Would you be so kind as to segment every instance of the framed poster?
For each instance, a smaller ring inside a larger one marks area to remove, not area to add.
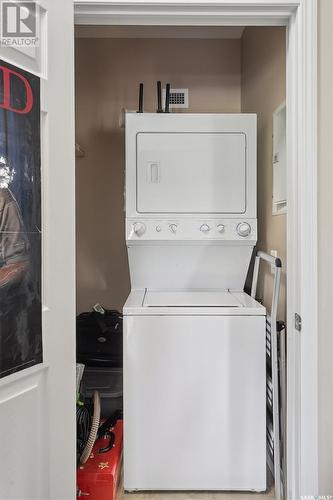
[[[41,249],[41,168],[40,119],[40,79],[34,75],[6,63],[0,60],[0,378],[42,362]]]

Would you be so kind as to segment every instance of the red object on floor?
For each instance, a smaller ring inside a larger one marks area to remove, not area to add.
[[[95,444],[91,455],[87,462],[83,465],[79,465],[77,472],[77,490],[78,492],[77,499],[82,500],[86,497],[90,500],[116,500],[119,479],[121,467],[121,462],[123,442],[123,420],[118,420],[113,430],[115,437],[114,447],[111,450],[104,453],[100,453],[100,449],[108,446],[110,439],[109,437],[98,439]]]

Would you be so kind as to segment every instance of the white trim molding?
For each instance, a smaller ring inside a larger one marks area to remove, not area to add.
[[[260,25],[285,25],[292,14],[300,4],[301,0],[297,1],[257,1],[234,1],[230,0],[222,1],[191,1],[187,2],[181,1],[148,1],[144,0],[135,2],[126,0],[115,2],[92,0],[74,0],[75,10],[75,24],[116,25],[154,25],[203,26],[236,25]]]
[[[283,25],[287,27],[287,177],[288,188],[287,245],[288,260],[287,287],[288,372],[287,447],[287,499],[292,500],[318,495],[318,358],[317,219],[317,0],[242,0],[185,1],[171,0],[167,1],[125,0],[121,1],[75,0],[75,23],[83,25],[214,26],[272,26]],[[298,332],[294,325],[295,312],[302,316],[302,331]]]
[[[299,492],[302,497],[310,497],[319,495],[318,475],[319,471],[318,448],[318,282],[317,188],[317,145],[318,139],[317,104],[317,0],[303,0],[294,18],[294,28],[290,33],[290,39],[294,38],[294,48],[298,51],[289,60],[291,76],[290,80],[294,79],[294,91],[289,91],[289,99],[297,99],[296,120],[293,125],[298,128],[292,132],[291,139],[298,142],[296,167],[294,173],[298,188],[293,190],[297,195],[295,201],[297,213],[293,217],[293,226],[297,224],[297,249],[290,243],[290,250],[301,262],[296,264],[298,271],[294,296],[298,296],[299,310],[295,309],[302,317],[302,331],[290,339],[289,349],[293,349],[296,362],[293,366],[289,361],[290,380],[298,381],[289,397],[289,412],[295,413],[297,426],[295,430],[299,439],[300,458],[299,469]],[[293,403],[291,396],[293,392],[299,403]],[[289,440],[293,438],[290,431]],[[293,377],[293,370],[297,370]]]

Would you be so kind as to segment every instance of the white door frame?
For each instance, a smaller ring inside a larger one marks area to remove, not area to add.
[[[167,1],[125,0],[120,1],[74,0],[76,24],[111,25],[200,25],[209,26],[228,25],[287,26],[287,79],[288,181],[287,247],[288,259],[287,288],[288,356],[288,400],[287,423],[288,447],[288,474],[287,481],[288,499],[295,500],[303,496],[318,495],[318,405],[317,346],[318,342],[317,237],[317,0],[240,0],[187,1],[171,0]],[[302,334],[294,328],[295,312],[302,316]]]

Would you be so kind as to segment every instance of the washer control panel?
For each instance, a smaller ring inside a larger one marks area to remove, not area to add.
[[[138,241],[152,241],[154,240],[175,241],[179,243],[183,240],[190,241],[202,241],[209,240],[230,242],[235,241],[239,242],[248,240],[252,241],[257,239],[257,223],[256,219],[207,219],[209,220],[195,219],[160,220],[154,219],[129,219],[126,220],[126,230],[127,240]]]

